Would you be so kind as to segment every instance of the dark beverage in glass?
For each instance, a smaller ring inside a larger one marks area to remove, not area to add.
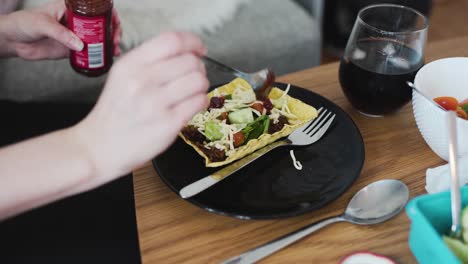
[[[411,100],[412,93],[412,89],[406,85],[406,81],[413,81],[417,71],[423,66],[423,59],[420,53],[402,44],[392,40],[382,39],[364,39],[357,42],[355,51],[348,56],[342,58],[340,66],[339,75],[340,82],[344,93],[351,103],[358,111],[371,115],[383,115],[388,114],[402,107]],[[398,50],[399,51],[397,56],[391,56],[385,53],[394,53]]]
[[[398,110],[410,101],[412,94],[412,89],[406,85],[406,81],[413,81],[417,71],[422,67],[424,50],[427,33],[427,19],[419,12],[411,8],[389,4],[383,4],[365,7],[359,13],[340,65],[339,76],[341,86],[344,93],[352,105],[361,113],[371,116],[380,116],[392,113]]]

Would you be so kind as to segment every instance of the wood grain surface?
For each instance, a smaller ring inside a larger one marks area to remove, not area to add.
[[[434,154],[426,144],[417,129],[410,104],[394,115],[378,118],[371,118],[363,116],[354,111],[342,93],[338,79],[338,64],[334,63],[316,68],[306,70],[281,77],[279,81],[292,83],[316,92],[330,99],[349,113],[361,131],[365,143],[366,159],[361,176],[349,190],[338,199],[322,209],[297,217],[280,220],[269,220],[259,221],[235,219],[207,212],[183,200],[165,186],[149,163],[134,172],[136,214],[143,263],[218,263],[227,258],[238,254],[321,219],[341,213],[354,193],[366,185],[380,179],[400,179],[410,187],[411,197],[425,193],[425,169],[444,164],[444,161]],[[407,244],[410,222],[404,212],[395,218],[382,224],[371,226],[356,226],[346,223],[340,223],[326,228],[261,261],[261,263],[336,263],[344,256],[355,251],[370,251],[386,255],[399,263],[416,263]],[[433,43],[426,49],[426,62],[445,57],[460,56],[468,56],[468,37]]]

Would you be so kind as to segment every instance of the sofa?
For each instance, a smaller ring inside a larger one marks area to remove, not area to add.
[[[210,32],[204,31],[197,32],[207,45],[210,56],[227,64],[247,72],[269,67],[278,75],[284,74],[319,65],[321,50],[321,20],[323,5],[323,0],[249,0],[239,6],[232,18]],[[106,76],[95,78],[88,78],[75,73],[69,65],[68,60],[45,61],[25,61],[18,58],[0,59],[0,99],[19,101],[72,101],[93,102],[101,92]],[[150,25],[161,24],[160,18],[152,16],[139,16],[137,11],[130,8],[118,10],[122,20],[136,21],[138,30],[148,30],[151,34],[135,41],[126,42],[125,35],[127,29],[123,23],[124,36],[121,46],[124,52],[130,50],[151,35],[155,35],[164,28],[153,29]],[[215,85],[229,81],[233,77],[220,74],[207,65],[208,73],[211,84]],[[21,3],[14,8],[22,8]]]

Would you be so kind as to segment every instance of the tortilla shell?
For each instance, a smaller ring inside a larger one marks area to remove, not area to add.
[[[287,136],[293,132],[297,128],[317,117],[318,112],[315,108],[299,100],[286,95],[287,104],[292,114],[296,115],[299,119],[293,120],[295,124],[286,125],[279,131],[273,134],[263,134],[257,139],[252,139],[246,144],[236,149],[236,151],[224,161],[214,162],[210,161],[209,159],[198,146],[191,142],[181,133],[179,135],[184,141],[195,149],[205,160],[206,167],[217,167],[225,165],[242,158],[255,151],[282,138]],[[209,99],[214,96],[216,89],[221,94],[232,94],[235,89],[239,87],[242,89],[252,89],[252,87],[243,79],[238,78],[225,85],[218,87],[207,95]],[[273,100],[281,97],[284,92],[281,89],[274,87],[269,94],[269,98]]]

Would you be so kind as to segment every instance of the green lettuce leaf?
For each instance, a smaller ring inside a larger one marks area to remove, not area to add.
[[[268,130],[269,122],[269,117],[266,115],[262,115],[255,120],[251,123],[248,124],[242,131],[246,139],[244,143],[245,144],[249,141],[253,139],[257,139],[259,137]]]

